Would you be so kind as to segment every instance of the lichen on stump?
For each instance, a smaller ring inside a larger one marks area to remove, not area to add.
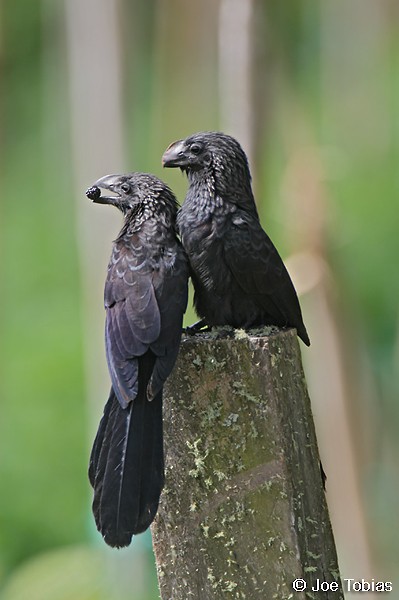
[[[238,330],[227,336],[219,332],[183,338],[178,362],[165,388],[164,417],[166,460],[166,486],[161,497],[159,512],[152,530],[162,600],[173,600],[233,598],[260,599],[344,598],[341,592],[314,592],[310,589],[317,578],[327,582],[339,581],[337,560],[320,471],[318,451],[309,399],[302,367],[299,346],[294,330],[277,331],[269,328],[248,334]],[[308,585],[307,592],[293,592],[292,583],[296,578],[304,578]]]

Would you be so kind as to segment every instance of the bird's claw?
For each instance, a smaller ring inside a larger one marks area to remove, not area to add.
[[[205,320],[202,319],[192,325],[188,326],[182,330],[187,335],[195,335],[196,333],[203,332],[207,332],[211,330],[211,326],[208,325]]]

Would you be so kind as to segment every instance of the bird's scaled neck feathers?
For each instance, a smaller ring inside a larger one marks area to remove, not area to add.
[[[193,213],[205,213],[208,215],[223,211],[227,212],[228,201],[224,202],[222,198],[217,193],[215,177],[211,170],[203,170],[199,171],[188,171],[189,188],[186,197],[185,202]]]
[[[135,205],[125,213],[125,218],[123,226],[118,236],[118,240],[125,235],[140,231],[146,223],[151,224],[156,228],[160,230],[165,230],[166,232],[170,230],[170,224],[175,222],[177,210],[177,203],[161,196],[155,198],[149,198]]]
[[[189,209],[198,216],[202,214],[209,218],[210,215],[225,215],[234,212],[238,209],[243,209],[257,216],[257,211],[251,188],[251,180],[248,168],[244,169],[246,175],[243,177],[240,169],[235,170],[231,165],[225,165],[215,165],[207,169],[188,171],[189,188],[185,200],[186,209]],[[236,175],[242,175],[237,178]]]

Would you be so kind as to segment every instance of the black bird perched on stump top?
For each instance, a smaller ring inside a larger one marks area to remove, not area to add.
[[[95,202],[116,206],[124,214],[124,225],[113,245],[105,287],[106,326],[105,331],[106,356],[112,384],[110,395],[101,420],[90,457],[89,478],[94,490],[93,511],[97,527],[107,544],[114,547],[129,546],[132,536],[146,530],[154,519],[164,481],[163,433],[162,428],[162,386],[173,368],[178,352],[182,329],[182,319],[187,303],[188,264],[185,254],[175,232],[177,205],[175,197],[169,188],[152,174],[134,173],[126,175],[109,175],[97,181],[85,194]]]
[[[299,336],[306,345],[310,344],[296,292],[282,260],[271,240],[261,227],[251,187],[251,178],[246,155],[239,144],[234,138],[219,132],[202,132],[170,144],[163,156],[163,166],[168,167],[179,167],[188,175],[189,187],[183,206],[178,212],[177,223],[182,242],[190,262],[192,279],[195,291],[194,302],[196,310],[204,325],[228,325],[239,328],[247,328],[260,325],[274,325],[282,327],[295,327]]]

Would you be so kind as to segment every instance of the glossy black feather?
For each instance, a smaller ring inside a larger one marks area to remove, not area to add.
[[[195,293],[194,302],[198,314],[209,325],[227,325],[247,328],[260,325],[271,325],[295,327],[300,338],[309,346],[310,342],[304,325],[297,295],[285,266],[273,243],[261,227],[251,188],[251,179],[247,159],[241,147],[235,139],[222,133],[209,132],[196,134],[172,144],[165,152],[163,160],[165,166],[182,168],[188,175],[189,187],[184,203],[178,214],[177,222],[183,245],[189,259]]]
[[[121,547],[129,544],[132,536],[147,529],[155,516],[164,481],[164,468],[162,422],[162,387],[173,367],[179,349],[183,315],[187,302],[188,267],[186,257],[175,232],[176,200],[168,187],[152,175],[136,173],[124,176],[109,176],[96,182],[95,187],[112,190],[113,195],[109,197],[95,194],[94,202],[115,204],[125,215],[124,225],[114,244],[109,264],[104,296],[106,312],[105,341],[107,359],[112,385],[111,391],[92,449],[89,468],[89,478],[94,490],[93,511],[97,527],[109,546]]]
[[[141,377],[138,394],[133,402],[123,409],[115,397],[110,411],[109,431],[106,430],[97,462],[94,489],[93,511],[97,526],[108,545],[115,547],[121,547],[129,544],[133,535],[140,533],[149,527],[156,513],[164,479],[163,445],[162,432],[162,390],[150,403],[146,395],[146,386],[152,370],[155,358],[150,352],[139,358],[139,369]]]
[[[117,401],[113,388],[111,388],[109,398],[104,408],[103,416],[101,419],[95,438],[90,455],[88,475],[90,482],[93,488],[95,484],[95,478],[98,466],[99,456],[104,443],[104,437],[108,427],[109,427],[109,419],[112,406],[115,401]]]

